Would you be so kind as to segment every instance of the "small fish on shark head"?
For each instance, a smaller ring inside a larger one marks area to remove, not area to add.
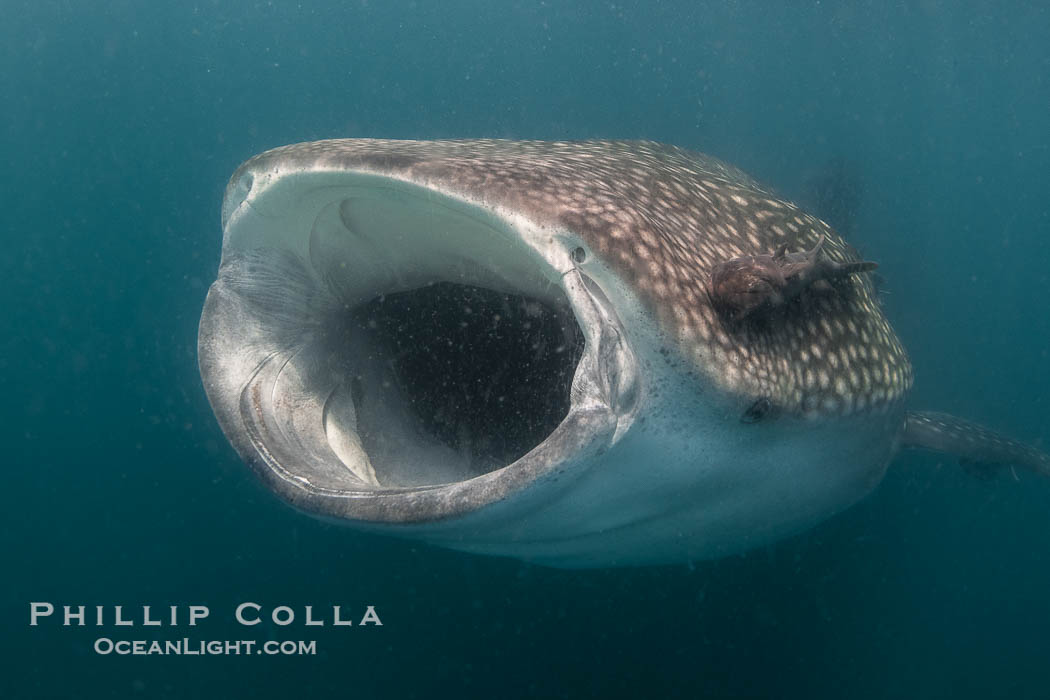
[[[1041,451],[949,414],[910,411],[913,366],[881,307],[869,263],[833,229],[728,163],[678,147],[639,141],[526,142],[499,140],[414,141],[343,139],[290,145],[255,156],[234,172],[224,198],[222,260],[202,313],[198,339],[200,371],[211,405],[229,441],[264,484],[283,500],[309,514],[360,528],[482,554],[503,555],[563,568],[679,563],[739,552],[808,528],[859,500],[877,485],[900,448],[924,448],[953,454],[985,471],[1017,466],[1050,477],[1050,458]]]
[[[710,294],[715,305],[728,312],[733,319],[741,319],[759,309],[777,307],[794,300],[807,291],[833,291],[833,284],[847,276],[875,270],[877,263],[867,261],[844,263],[837,263],[826,258],[820,253],[825,239],[823,235],[812,250],[787,254],[787,244],[783,244],[775,254],[750,255],[721,262],[715,265],[711,274]]]

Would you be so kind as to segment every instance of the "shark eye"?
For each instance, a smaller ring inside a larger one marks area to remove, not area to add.
[[[587,255],[586,250],[582,247],[576,247],[572,252],[571,256],[573,261],[577,263],[583,263],[586,259]]]
[[[760,397],[747,409],[741,417],[741,422],[749,424],[756,423],[767,417],[773,411],[773,405],[771,401],[768,397]]]

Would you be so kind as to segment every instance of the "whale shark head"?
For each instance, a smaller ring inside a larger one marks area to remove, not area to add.
[[[204,307],[199,336],[200,369],[209,398],[228,439],[266,485],[287,502],[314,515],[473,552],[506,555],[558,566],[630,565],[704,558],[736,552],[808,527],[859,499],[880,480],[901,438],[911,365],[881,310],[864,262],[834,231],[737,170],[711,157],[649,142],[386,141],[361,139],[298,144],[265,152],[239,167],[223,201],[223,260]]]

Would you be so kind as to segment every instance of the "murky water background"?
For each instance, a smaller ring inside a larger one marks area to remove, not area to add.
[[[0,232],[0,423],[4,444],[2,696],[7,697],[403,697],[740,696],[884,698],[1046,697],[1050,615],[1050,484],[1027,478],[981,482],[934,456],[904,455],[873,497],[807,534],[741,557],[686,567],[568,573],[367,536],[298,515],[258,487],[224,440],[206,403],[195,365],[196,323],[220,253],[219,205],[225,181],[242,160],[273,145],[326,137],[648,138],[714,153],[802,201],[828,172],[850,182],[853,240],[866,257],[880,261],[888,313],[913,357],[917,380],[912,404],[977,418],[1025,439],[1050,443],[1050,186],[1050,13],[1035,2],[803,3],[173,2],[38,2],[0,2],[0,154]],[[28,602],[210,606],[207,638],[318,639],[317,657],[98,657],[90,649],[100,630],[28,625]],[[245,599],[271,605],[378,607],[382,628],[244,628],[232,622],[232,608]]]

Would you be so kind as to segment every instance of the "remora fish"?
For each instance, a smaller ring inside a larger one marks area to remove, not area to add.
[[[299,144],[268,151],[242,164],[229,183],[223,204],[223,257],[200,320],[199,357],[204,386],[226,436],[263,482],[284,500],[311,514],[465,550],[570,567],[651,564],[722,556],[800,531],[843,509],[874,489],[900,447],[922,447],[952,453],[977,466],[1015,465],[1050,475],[1048,456],[954,416],[905,410],[913,373],[905,352],[879,307],[866,262],[827,225],[780,198],[737,169],[708,156],[650,142],[393,141],[354,139]]]

